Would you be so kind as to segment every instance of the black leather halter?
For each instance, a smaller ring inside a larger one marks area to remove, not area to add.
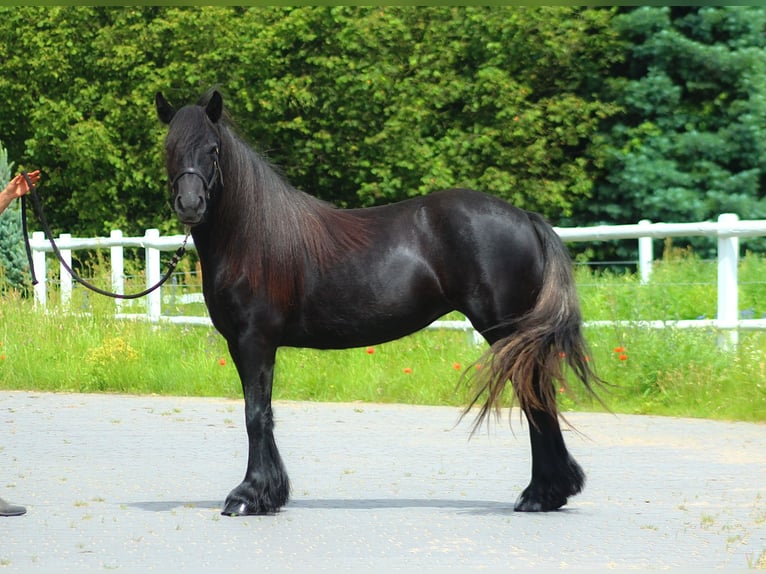
[[[201,171],[194,167],[190,167],[182,168],[173,178],[170,182],[171,190],[177,194],[177,184],[180,178],[186,175],[192,175],[202,179],[206,197],[209,200],[211,191],[217,179],[222,186],[223,184],[223,175],[220,167],[219,158],[219,149],[216,145],[215,152],[215,156],[213,173],[208,179]]]

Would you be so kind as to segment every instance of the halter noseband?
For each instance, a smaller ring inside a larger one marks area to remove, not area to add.
[[[179,179],[185,175],[194,175],[202,180],[205,192],[206,198],[210,200],[210,192],[217,178],[218,178],[222,186],[223,184],[223,175],[220,167],[219,158],[219,148],[216,146],[215,153],[214,168],[212,176],[208,179],[201,171],[194,167],[187,167],[180,170],[170,182],[171,191],[177,192],[177,183]]]

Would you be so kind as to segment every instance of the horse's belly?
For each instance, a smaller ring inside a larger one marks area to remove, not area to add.
[[[286,334],[283,342],[283,346],[306,347],[321,349],[340,349],[375,345],[401,338],[425,327],[444,313],[436,313],[426,317],[420,316],[392,317],[369,320],[357,320],[352,322],[335,319],[319,323],[315,322],[300,329]]]
[[[372,253],[363,261],[357,261],[331,271],[312,283],[306,293],[299,310],[286,331],[286,345],[322,348],[345,348],[371,345],[400,338],[426,326],[452,309],[445,297],[432,265],[420,254],[416,254],[410,249],[391,249],[386,253]]]
[[[285,331],[285,345],[319,348],[334,349],[367,346],[397,339],[422,329],[452,309],[441,296],[422,298],[410,293],[400,293],[400,297],[370,297],[354,300],[343,298],[344,304],[325,304],[311,305],[303,309],[300,319]]]

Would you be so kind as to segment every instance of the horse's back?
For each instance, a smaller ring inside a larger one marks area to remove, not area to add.
[[[472,189],[455,188],[439,191],[379,207],[354,210],[358,215],[369,218],[371,238],[392,243],[417,241],[432,251],[434,256],[439,254],[449,261],[455,261],[455,256],[475,261],[479,258],[503,259],[503,255],[510,255],[515,259],[524,252],[531,253],[537,251],[539,247],[533,225],[527,212],[495,196]]]

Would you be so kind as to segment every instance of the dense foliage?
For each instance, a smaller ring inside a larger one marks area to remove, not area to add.
[[[543,213],[559,225],[633,222],[642,219],[691,222],[732,210],[747,218],[766,216],[766,9],[757,7],[635,8],[516,7],[17,7],[0,9],[0,135],[18,166],[43,168],[45,205],[55,231],[96,236],[117,227],[132,235],[154,226],[166,232],[179,230],[168,208],[162,160],[163,126],[154,118],[153,97],[160,90],[176,105],[190,103],[211,86],[219,87],[244,136],[267,153],[296,186],[343,206],[380,204],[450,186],[474,186]]]
[[[646,7],[621,13],[611,23],[627,42],[624,64],[616,68],[614,74],[603,82],[610,99],[620,105],[624,112],[606,122],[602,134],[608,141],[606,169],[594,188],[593,199],[578,205],[574,221],[592,223],[632,223],[641,217],[657,221],[697,221],[715,218],[719,213],[734,212],[747,219],[766,219],[766,10],[741,7],[717,8]],[[699,240],[698,249],[708,241]]]

